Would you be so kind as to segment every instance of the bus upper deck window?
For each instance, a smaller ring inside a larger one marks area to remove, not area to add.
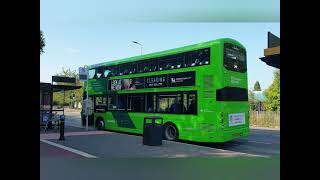
[[[135,74],[137,69],[137,64],[135,63],[132,63],[128,64],[128,73],[131,74]]]
[[[170,63],[168,61],[167,57],[165,57],[160,60],[159,61],[159,70],[166,70],[170,68]]]
[[[120,73],[121,71],[122,75],[126,75],[130,74],[135,73],[136,68],[136,64],[134,63],[128,63],[126,64],[120,65],[121,69],[120,67]]]
[[[203,58],[204,64],[209,64],[210,62],[210,49],[208,48],[206,49],[204,49],[203,52],[204,52],[203,55],[204,57]]]
[[[113,66],[109,69],[111,69],[111,75],[114,76],[115,76],[119,75],[118,66]]]
[[[89,79],[94,79],[96,74],[96,70],[94,69],[90,69],[89,72]]]
[[[208,57],[204,59],[204,64],[207,64],[205,65],[209,64],[209,59],[211,58]]]
[[[109,77],[111,72],[109,69],[105,69],[104,72],[104,77]]]
[[[191,66],[195,66],[199,65],[200,61],[199,51],[198,53],[198,51],[194,51],[193,53],[192,51],[191,62]]]
[[[204,64],[203,59],[201,54],[199,54],[200,58],[198,59],[199,61],[199,63],[197,64],[202,65]]]
[[[142,62],[138,62],[137,65],[137,72],[139,73],[143,73],[145,68],[145,64],[142,60]]]
[[[125,67],[125,66],[126,65],[122,64],[118,66],[119,70],[119,75],[124,75]]]
[[[181,68],[184,63],[183,57],[181,55],[180,58],[179,56],[175,62],[176,68]]]
[[[208,65],[209,63],[210,58],[208,57],[202,57],[201,60],[200,65]]]
[[[97,70],[96,74],[97,78],[103,78],[104,76],[104,70],[101,68],[97,69]]]
[[[123,73],[125,74],[123,75],[128,75],[129,73],[129,68],[127,64],[125,68],[125,69]]]
[[[168,69],[174,69],[175,67],[175,62],[176,58],[174,55],[172,56],[168,59],[168,65],[167,63]]]
[[[155,59],[153,59],[146,62],[145,72],[150,72],[157,71],[158,67],[157,62]]]
[[[195,59],[194,61],[193,59],[191,66],[195,66],[199,64],[200,63],[199,59]]]

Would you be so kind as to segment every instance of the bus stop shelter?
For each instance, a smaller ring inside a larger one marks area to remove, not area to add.
[[[76,81],[75,78],[63,77],[57,76],[53,76],[52,78],[52,82],[50,83],[40,82],[40,112],[46,112],[51,113],[54,111],[62,111],[64,114],[64,108],[61,110],[53,110],[53,93],[56,92],[61,92],[65,93],[65,91],[80,89],[83,86],[80,86],[76,85]],[[54,82],[60,82],[60,84],[54,84]]]
[[[264,57],[259,58],[268,65],[276,68],[280,69],[280,38],[274,35],[270,32],[268,32],[268,48],[264,49]]]

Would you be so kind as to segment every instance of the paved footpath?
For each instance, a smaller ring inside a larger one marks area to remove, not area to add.
[[[58,140],[60,136],[59,130],[54,130],[50,129],[46,131],[43,131],[45,130],[40,131],[40,157],[50,158],[51,157],[64,157],[62,158],[69,157],[75,158],[84,157],[95,157],[90,155],[89,155],[81,151],[73,149],[69,147],[63,146],[56,143],[54,143],[48,140]],[[68,137],[73,136],[86,136],[104,134],[108,133],[110,132],[104,131],[95,131],[91,130],[87,131],[83,128],[74,127],[70,126],[65,126],[66,131],[64,135],[66,140]]]
[[[64,157],[71,158],[82,158],[83,156],[77,154],[51,145],[40,141],[40,156],[41,158],[54,157],[59,157],[66,158]]]
[[[76,132],[65,132],[64,135],[65,137],[72,136],[82,136],[95,135],[111,133],[112,132],[102,131],[80,131]],[[60,135],[60,133],[50,133],[46,134],[42,133],[44,134],[40,134],[40,139],[59,139]]]

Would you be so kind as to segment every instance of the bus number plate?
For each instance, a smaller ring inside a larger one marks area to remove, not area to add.
[[[245,113],[238,113],[234,114],[229,114],[229,126],[235,126],[245,124]]]

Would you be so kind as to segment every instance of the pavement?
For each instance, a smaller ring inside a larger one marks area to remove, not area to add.
[[[100,157],[104,158],[109,157],[166,157],[170,158],[173,157],[231,157],[239,156],[244,157],[250,156],[269,157],[280,157],[280,130],[275,129],[257,128],[252,128],[251,131],[250,136],[246,138],[241,138],[225,143],[199,143],[184,141],[175,142],[167,141],[163,141],[163,145],[158,147],[144,146],[142,144],[142,136],[106,131],[96,131],[92,128],[87,132],[81,125],[80,116],[80,112],[65,112],[66,118],[66,129],[65,133],[66,141],[59,141],[59,132],[49,131],[45,133],[40,131],[40,150],[41,152],[40,157],[56,157],[59,153],[63,157]],[[70,156],[66,151],[75,154]]]
[[[64,157],[71,158],[81,158],[82,156],[72,152],[59,148],[56,147],[46,143],[40,141],[40,156],[41,158],[52,157],[59,157],[66,158]]]
[[[104,158],[129,158],[133,157],[137,158],[148,157],[157,158],[164,157],[168,158],[189,157],[207,157],[211,156],[220,157],[250,156],[253,157],[256,155],[244,153],[212,148],[184,143],[175,142],[167,141],[163,141],[162,146],[146,146],[142,144],[142,136],[138,136],[119,133],[111,132],[104,132],[106,133],[83,135],[76,135],[66,136],[66,141],[60,141],[56,138],[48,139],[45,140],[55,144],[62,145],[62,147],[66,147],[89,154],[95,157]]]

